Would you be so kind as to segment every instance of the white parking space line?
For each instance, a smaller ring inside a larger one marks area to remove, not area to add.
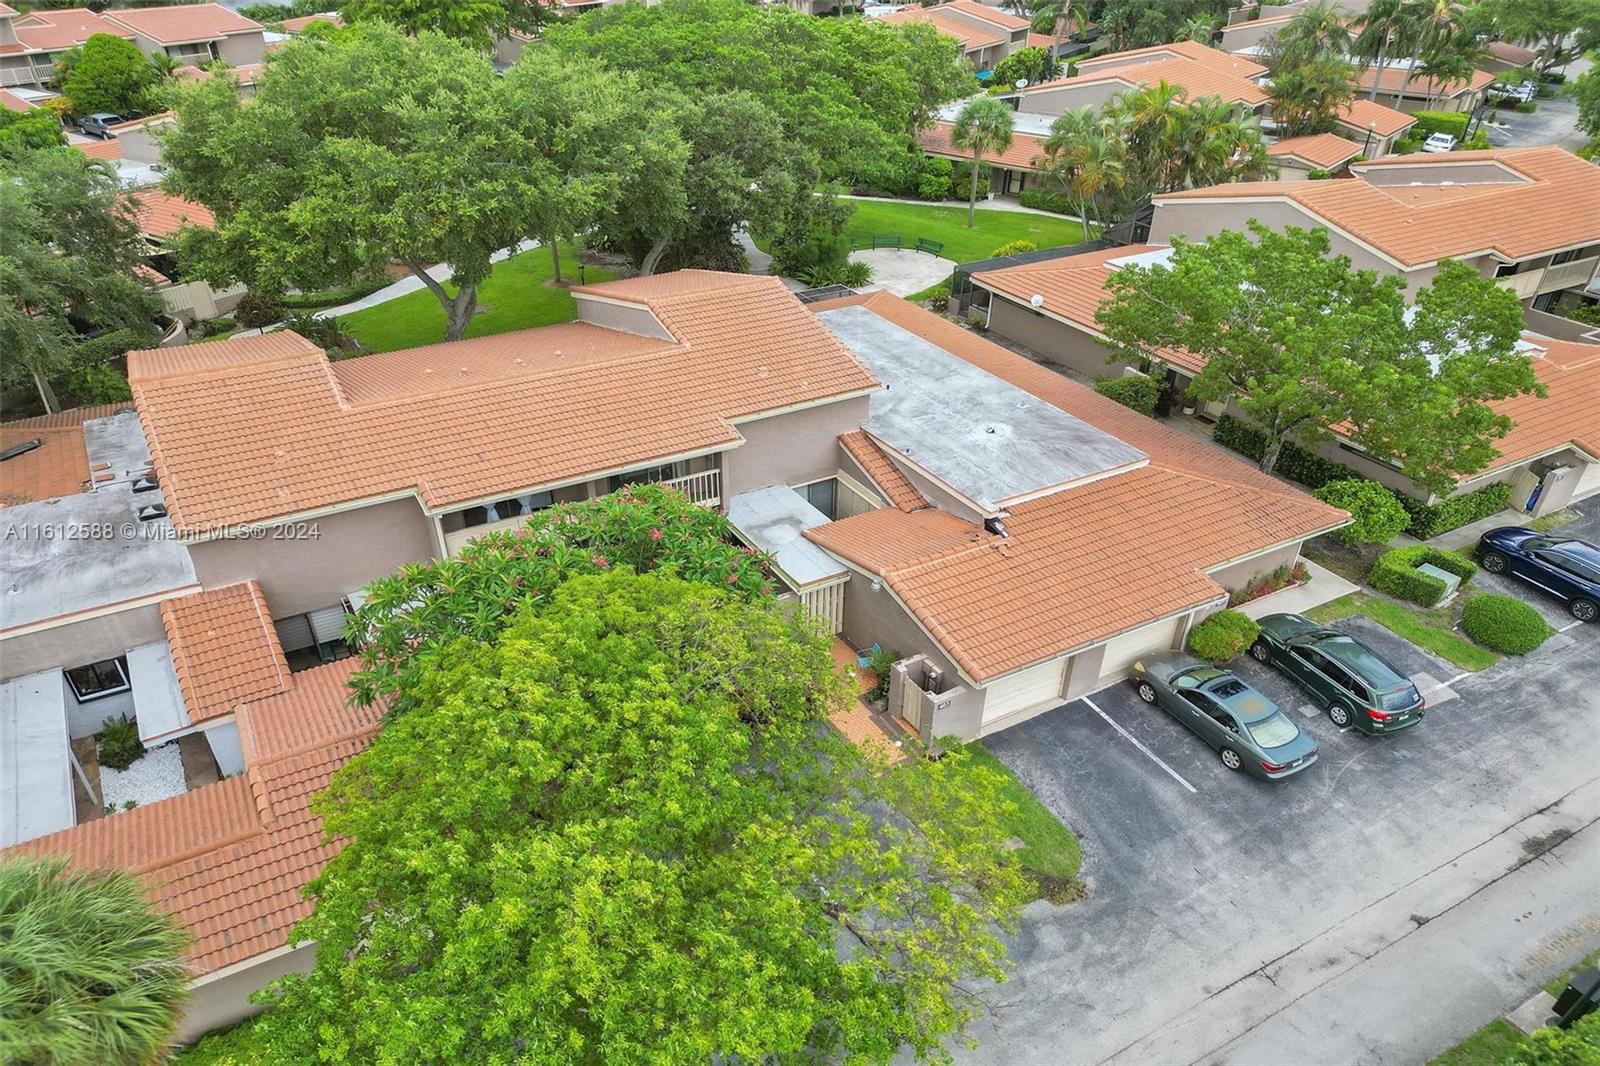
[[[1191,793],[1196,793],[1197,789],[1188,782],[1140,741],[1132,735],[1087,697],[1083,697],[1082,701],[1126,739],[1133,743],[1136,747]]]
[[[1301,705],[1297,708],[1297,712],[1308,718],[1314,718],[1318,716],[1323,712],[1314,704],[1306,703]]]
[[[1586,624],[1580,620],[1574,620],[1559,628],[1557,632],[1563,633],[1582,625]]]
[[[1436,706],[1460,696],[1451,686],[1469,676],[1471,672],[1465,672],[1447,681],[1439,681],[1426,673],[1419,673],[1411,678],[1421,695],[1428,700],[1429,706]]]

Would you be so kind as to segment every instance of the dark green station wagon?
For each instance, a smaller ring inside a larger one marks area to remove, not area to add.
[[[1370,734],[1389,734],[1417,725],[1424,717],[1426,702],[1409,678],[1371,649],[1350,636],[1294,614],[1272,614],[1259,619],[1261,634],[1250,650],[1255,660],[1278,667],[1306,691],[1340,729],[1352,725]]]

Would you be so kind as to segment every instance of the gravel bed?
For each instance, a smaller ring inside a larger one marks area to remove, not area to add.
[[[144,805],[186,792],[185,776],[178,744],[174,741],[150,750],[125,770],[119,771],[102,765],[100,770],[103,803],[119,810],[129,799]]]

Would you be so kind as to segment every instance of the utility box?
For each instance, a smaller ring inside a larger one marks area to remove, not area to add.
[[[1595,1010],[1600,1003],[1600,969],[1590,968],[1575,975],[1556,1000],[1554,1011],[1559,1028],[1569,1028],[1577,1021]]]
[[[1433,565],[1425,563],[1417,567],[1418,571],[1443,582],[1445,586],[1444,593],[1434,605],[1436,607],[1449,602],[1458,592],[1461,581],[1460,575],[1451,573]]]

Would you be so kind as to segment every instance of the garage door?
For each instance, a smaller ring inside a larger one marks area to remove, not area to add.
[[[1123,678],[1133,660],[1144,654],[1171,648],[1181,617],[1169,619],[1143,626],[1114,638],[1107,643],[1101,666],[1101,681],[1107,681]]]
[[[983,712],[983,731],[987,732],[1001,719],[1025,708],[1059,698],[1063,691],[1064,660],[1058,660],[1001,678],[987,686]]]

